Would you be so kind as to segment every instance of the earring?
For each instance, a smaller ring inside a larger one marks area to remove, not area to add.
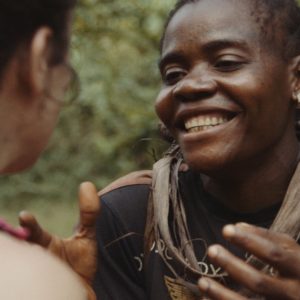
[[[300,91],[296,91],[298,92],[295,92],[294,98],[297,103],[297,105],[300,105]]]
[[[298,105],[300,105],[300,91],[295,91],[297,92],[293,92],[293,98],[295,102],[297,102]]]

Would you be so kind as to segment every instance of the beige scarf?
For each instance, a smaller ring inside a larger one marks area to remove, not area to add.
[[[145,237],[145,249],[149,251],[151,244],[155,241],[157,246],[157,250],[167,266],[175,276],[178,283],[184,285],[199,296],[199,291],[197,287],[187,282],[180,277],[172,266],[165,258],[163,254],[164,250],[161,245],[160,240],[163,240],[166,248],[173,258],[182,265],[185,270],[187,270],[197,277],[201,277],[203,274],[198,264],[193,245],[188,229],[186,215],[179,189],[178,173],[183,160],[178,146],[174,146],[164,158],[155,163],[153,169],[152,192],[150,196]],[[300,222],[299,218],[300,214],[300,164],[299,164],[290,183],[282,205],[270,229],[270,230],[287,234],[296,240],[300,238]],[[270,267],[253,256],[248,259],[248,263],[267,273],[270,272]],[[176,246],[171,235],[169,217],[171,211],[175,223],[171,225],[177,229]],[[226,274],[222,274],[213,277],[221,277]]]

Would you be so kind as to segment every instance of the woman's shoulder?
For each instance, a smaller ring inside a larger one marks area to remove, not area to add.
[[[117,210],[122,209],[123,211],[127,207],[131,207],[144,203],[146,205],[152,181],[152,171],[148,170],[143,170],[130,173],[116,180],[101,190],[98,194],[102,202],[113,209]]]
[[[119,223],[121,227],[140,232],[143,230],[146,216],[148,200],[151,188],[152,178],[152,171],[148,170],[143,170],[130,173],[116,180],[100,191],[99,195],[101,202],[101,210],[100,215],[105,222],[115,222]]]
[[[150,186],[152,181],[152,171],[150,170],[140,170],[142,171],[138,171],[132,172],[122,177],[121,177],[114,181],[104,188],[99,192],[99,196],[102,197],[106,195],[107,194],[119,189],[131,186],[142,185],[146,185]]]
[[[12,300],[16,299],[33,300],[43,299],[47,300],[54,299],[60,300],[71,299],[82,300],[86,299],[85,291],[76,275],[65,265],[55,257],[38,246],[32,245],[17,239],[5,233],[0,233],[0,249],[1,247],[0,263],[1,267],[0,278],[2,286],[0,290],[0,299]]]

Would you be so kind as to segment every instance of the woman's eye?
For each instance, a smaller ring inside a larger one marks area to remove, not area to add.
[[[186,74],[187,73],[183,70],[179,68],[172,68],[174,69],[170,69],[164,72],[162,76],[163,80],[164,83],[168,85],[172,85],[176,83],[182,79]]]
[[[244,61],[236,60],[230,60],[222,59],[224,60],[219,60],[215,63],[214,67],[218,70],[222,72],[228,72],[237,70],[241,68],[245,63]]]

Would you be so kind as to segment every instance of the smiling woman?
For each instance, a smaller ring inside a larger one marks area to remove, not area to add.
[[[234,6],[224,4],[219,12],[215,10],[216,2],[200,1],[197,5],[190,3],[181,8],[168,25],[164,37],[160,67],[164,84],[156,103],[156,111],[161,119],[179,143],[185,159],[191,167],[207,174],[215,171],[219,177],[229,172],[231,178],[235,171],[238,178],[245,168],[270,161],[281,153],[285,153],[297,148],[297,141],[293,130],[294,124],[293,118],[295,106],[291,101],[287,101],[291,95],[290,77],[288,76],[289,66],[279,54],[278,47],[273,47],[274,51],[269,45],[261,42],[260,24],[254,23],[254,18],[249,15],[253,5],[249,3],[246,11],[244,1],[239,2]],[[238,27],[234,21],[238,10],[243,21]],[[195,26],[198,16],[201,16],[201,25]],[[214,18],[210,17],[214,10]]]
[[[204,299],[240,300],[251,299],[295,299],[300,292],[300,248],[295,240],[300,236],[298,209],[299,147],[295,127],[295,110],[300,101],[300,10],[294,0],[189,0],[180,0],[167,21],[161,44],[160,69],[163,83],[155,104],[157,114],[176,142],[164,157],[155,164],[151,180],[148,173],[130,175],[116,182],[102,192],[102,209],[98,227],[99,267],[95,285],[98,296],[102,299]],[[196,281],[202,277],[198,286]]]

